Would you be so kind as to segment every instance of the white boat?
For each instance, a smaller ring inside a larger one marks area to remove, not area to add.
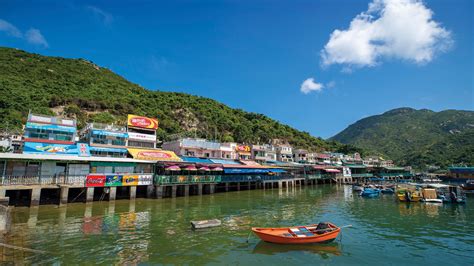
[[[423,201],[426,203],[443,203],[443,200],[441,199],[437,199],[438,198],[434,199],[424,199]]]

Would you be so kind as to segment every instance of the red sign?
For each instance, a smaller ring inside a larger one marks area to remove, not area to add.
[[[132,115],[128,115],[128,126],[150,129],[157,129],[158,127],[158,120],[156,119],[145,117]]]
[[[105,175],[88,175],[86,179],[86,187],[104,187],[106,178]]]

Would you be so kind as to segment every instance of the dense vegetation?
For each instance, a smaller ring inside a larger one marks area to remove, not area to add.
[[[444,167],[454,164],[463,164],[474,165],[474,111],[449,110],[437,112],[425,109],[419,110],[408,108],[399,108],[384,113],[359,120],[332,138],[332,139],[376,151],[393,159],[403,165],[412,165],[423,168],[433,165]]]
[[[263,115],[232,108],[211,99],[181,93],[150,91],[128,81],[108,69],[102,68],[89,61],[82,59],[70,59],[43,56],[9,48],[0,48],[0,129],[6,130],[21,129],[29,110],[34,113],[53,115],[63,115],[77,118],[80,128],[88,121],[124,124],[128,113],[159,118],[160,127],[157,132],[160,140],[165,140],[179,136],[195,136],[224,141],[233,141],[245,143],[266,143],[275,138],[285,140],[296,147],[305,148],[316,151],[328,150],[344,152],[355,152],[355,147],[313,137],[308,132],[302,132],[282,124]]]

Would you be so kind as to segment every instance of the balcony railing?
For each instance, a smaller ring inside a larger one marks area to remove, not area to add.
[[[155,184],[161,184],[159,185],[168,184],[188,184],[209,183],[213,183],[220,182],[221,180],[221,176],[219,175],[180,175],[172,176],[160,175],[156,175],[154,181],[155,179]]]

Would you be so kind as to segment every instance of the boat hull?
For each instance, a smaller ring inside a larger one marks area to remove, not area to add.
[[[331,224],[333,226],[332,231],[326,233],[320,234],[316,234],[313,236],[302,237],[284,236],[288,231],[291,227],[281,228],[252,228],[252,231],[262,240],[266,242],[274,243],[279,244],[304,244],[323,243],[327,243],[331,242],[336,239],[339,234],[341,229],[336,226]],[[307,227],[313,227],[317,225],[311,225]]]

